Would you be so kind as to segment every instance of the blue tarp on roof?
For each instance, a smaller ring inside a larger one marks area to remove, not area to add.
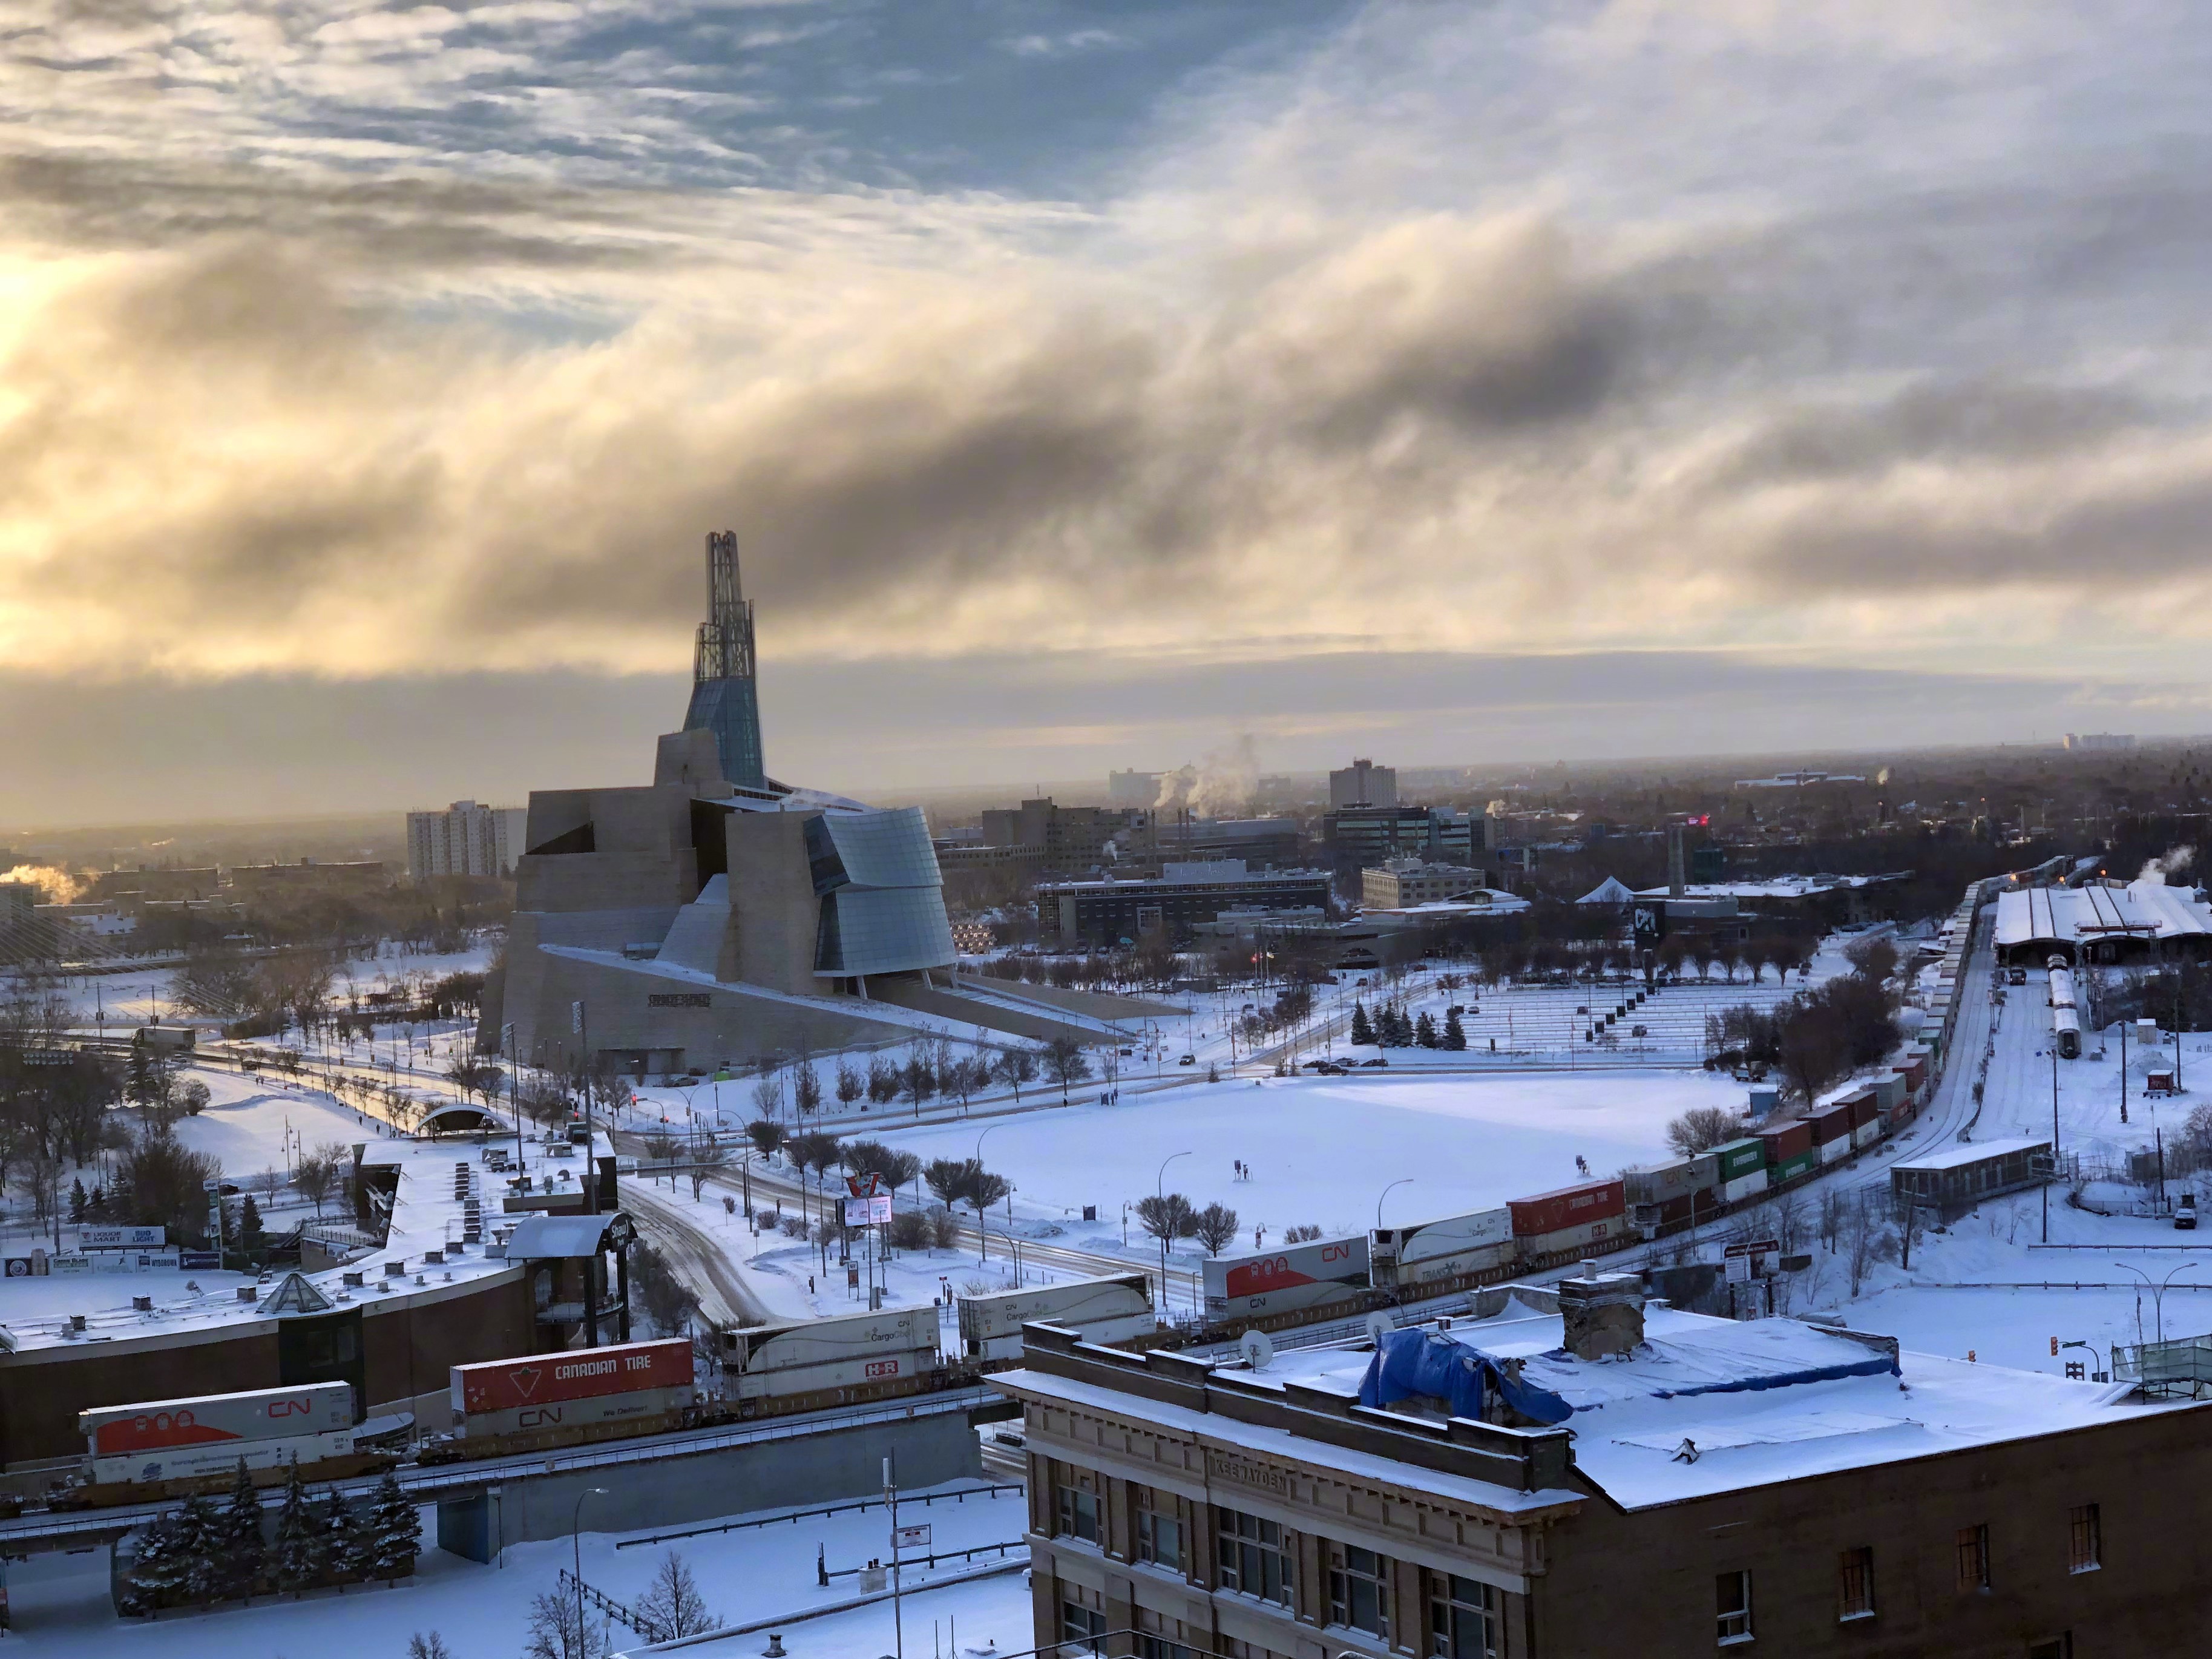
[[[1389,1333],[1382,1337],[1360,1386],[1359,1404],[1381,1407],[1413,1396],[1444,1400],[1452,1415],[1481,1420],[1486,1390],[1495,1389],[1517,1413],[1547,1425],[1566,1421],[1574,1409],[1558,1395],[1524,1382],[1495,1358],[1441,1334],[1417,1328]]]
[[[1886,1356],[1877,1356],[1863,1361],[1759,1376],[1683,1388],[1656,1391],[1656,1397],[1668,1399],[1727,1392],[1755,1391],[1856,1376],[1887,1374],[1902,1376],[1899,1362]]]

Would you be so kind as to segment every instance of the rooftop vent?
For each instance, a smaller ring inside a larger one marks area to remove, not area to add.
[[[151,1312],[153,1309],[153,1297],[149,1295],[139,1295],[132,1297],[132,1305],[135,1310],[141,1312]]]
[[[258,1285],[240,1285],[236,1288],[237,1301],[243,1304],[252,1304],[257,1302],[258,1297]]]

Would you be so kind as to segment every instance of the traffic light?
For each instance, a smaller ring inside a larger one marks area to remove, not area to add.
[[[2059,1352],[2059,1340],[2054,1335],[2050,1338],[2050,1350],[2051,1357],[2057,1357]]]

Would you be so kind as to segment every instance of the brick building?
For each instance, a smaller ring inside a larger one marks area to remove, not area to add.
[[[1768,1654],[2076,1659],[2195,1652],[2212,1618],[2209,1419],[2197,1406],[2143,1403],[2103,1385],[1899,1352],[1894,1341],[1778,1319],[1736,1323],[1644,1305],[1635,1278],[1589,1274],[1560,1286],[1558,1314],[1509,1303],[1498,1316],[1274,1356],[1263,1370],[1086,1347],[1050,1328],[1031,1328],[1024,1368],[993,1379],[1025,1407],[1036,1638],[1149,1658],[1579,1659],[1616,1652],[1659,1659],[1746,1649]]]

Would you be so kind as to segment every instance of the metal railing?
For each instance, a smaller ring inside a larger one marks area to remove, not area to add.
[[[2202,1399],[2212,1396],[2212,1334],[2114,1348],[2112,1358],[2113,1380],[2131,1384],[2146,1395],[2155,1397]]]
[[[887,1507],[886,1499],[878,1498],[860,1499],[762,1516],[747,1516],[713,1524],[657,1534],[640,1538],[618,1540],[615,1547],[618,1550],[696,1536],[795,1523],[800,1520]],[[929,1506],[939,1501],[962,1503],[969,1497],[994,1498],[1001,1493],[1025,1493],[1026,1486],[1017,1483],[994,1483],[948,1492],[900,1496],[901,1507]]]

